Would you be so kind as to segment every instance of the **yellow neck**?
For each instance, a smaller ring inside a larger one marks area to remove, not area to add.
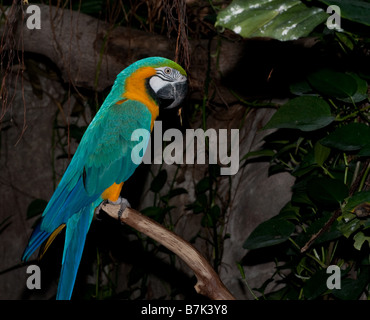
[[[125,92],[123,96],[125,98],[138,101],[144,104],[148,108],[152,115],[151,122],[151,130],[153,129],[154,123],[159,114],[159,108],[155,101],[148,95],[146,85],[145,83],[146,79],[156,74],[156,70],[151,67],[144,67],[134,72],[131,76],[126,79],[125,86]]]

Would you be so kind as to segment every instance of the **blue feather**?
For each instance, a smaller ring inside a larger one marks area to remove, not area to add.
[[[31,236],[27,246],[22,256],[22,261],[27,261],[35,250],[49,237],[51,233],[41,230],[41,224],[38,224],[35,228]]]
[[[75,281],[83,250],[85,243],[86,236],[90,226],[94,213],[95,206],[97,206],[100,200],[96,201],[89,206],[84,207],[80,212],[76,213],[69,219],[67,223],[65,243],[62,263],[62,267],[57,293],[57,300],[69,300],[72,294]]]

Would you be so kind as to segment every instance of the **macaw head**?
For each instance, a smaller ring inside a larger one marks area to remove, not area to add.
[[[182,67],[170,60],[166,60],[164,64],[155,68],[156,74],[149,78],[148,81],[149,91],[152,90],[152,92],[159,101],[160,107],[168,109],[176,107],[182,102],[185,97],[187,93],[187,77],[185,72]]]
[[[180,105],[187,93],[187,75],[184,69],[179,65],[171,60],[160,57],[151,57],[137,61],[121,72],[117,79],[116,83],[123,84],[124,88],[124,96],[127,98],[140,101],[145,103],[146,97],[150,97],[152,100],[156,101],[160,108],[170,109]]]

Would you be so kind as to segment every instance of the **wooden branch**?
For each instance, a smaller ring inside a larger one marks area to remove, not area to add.
[[[174,233],[168,230],[158,223],[137,211],[131,208],[126,208],[120,217],[120,221],[145,234],[161,244],[181,258],[193,271],[197,278],[195,289],[198,293],[208,297],[213,300],[236,300],[224,285],[217,274],[203,256],[191,245],[186,241]],[[118,218],[118,213],[120,209],[120,205],[106,203],[101,207],[107,214],[116,219]]]
[[[315,240],[330,228],[331,226],[341,214],[341,210],[339,209],[337,210],[336,210],[331,218],[326,223],[317,233],[313,234],[309,240],[301,249],[301,253],[303,253],[309,249],[309,248]]]

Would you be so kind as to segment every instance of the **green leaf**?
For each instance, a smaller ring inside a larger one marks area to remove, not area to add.
[[[312,92],[312,89],[308,82],[305,80],[301,80],[303,81],[296,82],[291,84],[289,88],[291,93],[298,96],[304,95],[309,93]]]
[[[345,0],[319,0],[328,5],[336,5],[340,8],[341,12],[340,13],[341,17],[355,22],[370,26],[370,3],[367,1]]]
[[[317,161],[316,163],[314,149],[309,149],[307,154],[304,155],[300,163],[297,167],[296,166],[291,174],[295,177],[300,177],[317,168],[318,166]]]
[[[27,211],[27,219],[30,219],[40,214],[42,214],[46,207],[48,202],[42,199],[34,199],[29,205]]]
[[[151,207],[144,208],[141,212],[142,214],[147,216],[155,220],[160,223],[163,222],[165,216],[167,212],[168,212],[175,207],[174,206],[170,206],[163,208],[151,206]]]
[[[286,241],[295,230],[295,225],[288,221],[281,219],[275,218],[266,221],[257,226],[257,227],[250,235],[244,243],[243,248],[248,249],[256,249],[270,246],[278,244]]]
[[[275,113],[267,124],[263,129],[278,128],[283,128],[298,129],[304,131],[313,131],[324,127],[331,123],[335,118],[331,115],[330,107],[323,99],[312,96],[301,96],[303,97],[298,97],[291,100],[284,105]]]
[[[364,124],[360,123],[350,123],[338,128],[320,141],[321,144],[325,146],[338,149],[344,151],[352,151],[360,149],[368,144],[370,140],[370,127]]]
[[[357,74],[353,73],[347,73],[345,74],[353,78],[356,83],[357,89],[356,87],[356,91],[351,97],[347,98],[339,99],[341,100],[349,103],[353,102],[355,103],[360,102],[368,98],[367,90],[368,88],[367,82],[359,77]]]
[[[358,300],[364,290],[369,283],[370,279],[370,272],[369,267],[363,267],[360,269],[361,273],[357,277],[357,279],[350,279],[348,278],[341,281],[341,289],[333,289],[332,292],[334,296],[340,299],[345,300]]]
[[[298,182],[297,182],[293,185],[292,190],[293,193],[291,198],[292,204],[297,204],[302,205],[300,204],[311,206],[311,207],[315,207],[315,205],[312,201],[308,195],[307,190],[308,181],[307,180],[303,180]]]
[[[277,218],[286,220],[290,219],[299,221],[299,212],[300,208],[298,206],[294,206],[291,202],[288,202],[280,211],[277,217]]]
[[[184,194],[189,192],[186,189],[182,188],[177,188],[170,190],[170,192],[166,195],[161,197],[161,200],[167,203],[170,199],[179,195]]]
[[[353,215],[354,218],[353,218],[348,221],[343,220],[345,219],[343,219],[339,221],[337,229],[347,238],[349,238],[353,232],[354,232],[360,228],[363,224],[361,220],[357,218]]]
[[[339,72],[328,69],[321,69],[308,75],[307,79],[311,86],[316,90],[324,95],[336,98],[345,98],[352,97],[357,91],[357,82],[352,76]]]
[[[142,214],[147,216],[150,217],[160,216],[162,213],[162,209],[160,207],[156,207],[153,206],[142,209],[141,212]]]
[[[352,197],[348,199],[346,204],[344,208],[343,207],[343,212],[349,213],[353,213],[354,209],[360,205],[366,203],[370,203],[370,191],[360,191],[362,192],[355,193]]]
[[[360,156],[369,157],[370,155],[370,143],[362,147],[358,154],[358,156]]]
[[[364,230],[370,228],[370,218],[369,218],[365,220],[363,224],[363,226]]]
[[[218,219],[219,219],[221,212],[221,211],[218,205],[214,205],[211,209],[209,213],[204,216],[202,220],[202,226],[209,227],[214,227],[216,224]]]
[[[320,166],[322,166],[329,156],[331,151],[331,149],[322,145],[320,142],[317,142],[314,147],[314,158],[316,163]]]
[[[275,154],[276,153],[272,150],[267,149],[263,149],[263,150],[252,151],[247,153],[247,154],[242,157],[241,161],[250,157],[273,157]]]
[[[363,232],[358,232],[354,237],[355,242],[354,243],[355,250],[356,249],[360,251],[362,246],[365,241],[368,241],[369,247],[370,245],[370,236],[365,236]]]
[[[323,269],[316,271],[316,272],[305,284],[303,288],[303,293],[306,299],[311,300],[315,299],[316,298],[325,292],[327,289],[326,281],[328,276],[325,269]]]
[[[309,241],[311,237],[324,227],[331,218],[333,214],[332,212],[325,211],[319,219],[315,220],[308,225],[304,233],[299,234],[295,239],[295,241],[301,248]],[[337,229],[338,223],[337,221],[334,221],[330,228],[317,238],[314,243],[315,245],[336,239],[342,236],[342,233]]]
[[[330,206],[333,205],[337,205],[347,197],[349,192],[348,188],[342,181],[335,179],[324,177],[319,178],[315,177],[308,182],[307,189],[308,194],[312,200],[316,203]]]
[[[234,0],[228,7],[220,12],[217,17],[216,26],[221,26],[230,29],[244,37],[271,37],[282,41],[293,40],[309,35],[312,30],[318,25],[326,20],[328,16],[322,9],[315,7],[308,7],[298,0],[253,0],[249,1],[241,0]]]
[[[195,189],[196,193],[199,194],[204,193],[209,190],[211,184],[210,183],[210,178],[208,177],[206,177],[202,179],[196,184]]]
[[[350,34],[341,32],[336,32],[335,36],[340,40],[340,44],[348,50],[351,51],[353,51],[354,47],[354,44],[353,39]]]
[[[161,170],[154,178],[151,183],[150,190],[156,193],[157,193],[162,189],[165,184],[167,180],[167,171],[165,170]]]

